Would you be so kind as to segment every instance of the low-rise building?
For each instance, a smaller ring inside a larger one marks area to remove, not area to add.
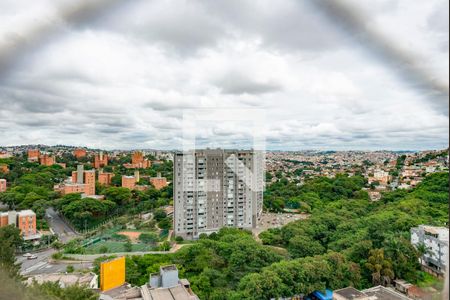
[[[155,189],[159,190],[169,185],[168,184],[166,177],[161,177],[161,173],[159,173],[158,172],[157,177],[152,177],[150,178],[150,182],[155,188]]]
[[[92,289],[98,289],[98,275],[91,272],[86,274],[80,273],[64,274],[60,273],[44,274],[40,274],[32,276],[27,278],[26,282],[28,285],[32,285],[34,281],[39,284],[42,284],[47,282],[56,283],[62,288],[66,288],[74,285],[78,285],[86,287]]]
[[[377,286],[375,287],[360,291],[352,287],[349,287],[337,290],[334,291],[332,299],[335,300],[410,300],[412,299],[400,293],[391,288],[387,288],[383,286]]]
[[[186,279],[179,279],[177,266],[173,265],[169,265],[160,267],[160,272],[152,274],[151,273],[149,283],[141,287],[141,293],[144,300],[158,299],[177,300],[197,300],[199,299],[191,290],[189,281]]]
[[[7,189],[7,181],[4,179],[0,179],[0,192],[5,192]]]
[[[411,228],[411,244],[417,248],[421,245],[425,246],[427,250],[425,254],[421,258],[421,264],[429,271],[437,274],[435,275],[443,275],[448,265],[449,245],[449,229],[445,227],[437,227],[424,225],[420,225],[417,227]]]

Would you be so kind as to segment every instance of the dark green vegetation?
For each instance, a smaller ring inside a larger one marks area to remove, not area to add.
[[[67,164],[66,170],[57,164],[50,167],[42,166],[37,163],[31,163],[27,161],[25,156],[17,156],[7,159],[0,159],[0,164],[5,164],[9,166],[10,172],[6,174],[0,173],[0,178],[5,178],[10,185],[7,191],[0,194],[0,201],[8,205],[11,210],[31,209],[36,212],[38,221],[37,228],[47,229],[47,225],[43,219],[46,208],[52,206],[58,209],[72,224],[78,230],[90,229],[115,216],[136,214],[170,204],[172,196],[172,185],[161,190],[157,190],[151,187],[145,191],[131,191],[125,188],[117,187],[104,187],[97,184],[96,193],[100,195],[105,195],[106,201],[89,198],[81,199],[80,194],[70,194],[63,197],[53,190],[55,184],[59,184],[72,174],[79,162],[70,153],[58,158],[58,162],[63,162]],[[140,170],[141,176],[146,175],[155,176],[159,172],[170,180],[172,176],[172,163],[168,161],[162,161],[149,168]],[[122,160],[127,161],[128,155],[123,158],[112,160],[106,171],[112,171],[112,167],[115,166],[114,172],[117,185],[121,185],[121,175],[130,175],[135,171],[123,168]],[[84,157],[80,162],[85,162],[85,169],[92,169],[90,162],[94,159]],[[159,220],[163,229],[170,229],[171,222],[166,220]],[[149,182],[140,182],[145,185]]]
[[[429,278],[420,271],[417,251],[410,245],[409,229],[420,224],[445,225],[448,220],[448,173],[429,175],[417,188],[411,191],[399,191],[386,193],[380,202],[370,202],[366,192],[361,190],[365,181],[360,177],[339,176],[335,179],[317,178],[300,187],[282,182],[267,188],[273,199],[296,199],[310,207],[311,215],[309,219],[291,223],[279,229],[272,229],[262,233],[260,237],[265,245],[259,245],[248,232],[232,229],[223,229],[217,234],[202,238],[195,244],[186,246],[177,253],[168,255],[151,255],[127,258],[127,281],[136,284],[142,284],[148,280],[148,274],[158,271],[159,266],[175,262],[179,268],[180,274],[191,281],[192,287],[201,299],[268,299],[272,297],[290,296],[328,288],[336,289],[348,286],[363,288],[386,283],[396,278],[401,278],[420,284]],[[270,207],[270,197],[265,203]]]
[[[22,240],[19,229],[11,225],[0,228],[0,299],[20,299],[27,300],[35,299],[42,300],[46,299],[53,300],[93,300],[99,297],[91,290],[77,285],[64,289],[60,288],[58,283],[32,284],[34,285],[26,287],[22,284],[19,272],[20,266],[16,264],[15,257],[15,249],[22,244]]]
[[[287,248],[292,258],[300,258],[316,255],[322,255],[330,251],[339,252],[348,260],[357,263],[360,269],[361,279],[360,286],[364,287],[389,281],[395,278],[402,278],[412,282],[417,282],[421,280],[423,275],[419,272],[418,253],[410,244],[409,228],[422,224],[445,226],[448,221],[448,173],[429,175],[417,188],[411,191],[398,191],[386,193],[380,202],[369,203],[361,192],[354,192],[357,196],[347,199],[339,199],[322,201],[320,205],[316,207],[314,202],[310,203],[312,210],[312,215],[308,220],[289,224],[280,229],[273,229],[263,232],[260,236],[264,243]],[[385,267],[378,272],[373,266],[377,262]]]
[[[344,175],[339,175],[334,179],[330,179],[325,177],[321,177],[309,180],[307,184],[299,186],[294,182],[290,182],[286,179],[282,178],[278,181],[268,186],[264,195],[264,207],[271,211],[278,212],[283,210],[284,208],[299,209],[304,212],[311,212],[311,207],[318,208],[324,206],[328,203],[334,201],[341,199],[368,199],[367,194],[360,191],[365,185],[365,178],[358,176],[348,177]]]
[[[51,167],[41,166],[36,163],[28,163],[24,157],[15,157],[8,159],[0,159],[0,164],[4,163],[8,165],[10,169],[10,173],[4,174],[0,173],[0,178],[5,178],[11,185],[9,189],[5,192],[0,194],[0,202],[7,204],[10,208],[18,210],[23,209],[32,209],[37,215],[37,219],[42,219],[45,213],[45,209],[51,205],[52,201],[58,198],[58,193],[53,191],[54,185],[60,182],[72,173],[70,169],[65,170],[57,164]],[[38,223],[38,228],[42,225]]]

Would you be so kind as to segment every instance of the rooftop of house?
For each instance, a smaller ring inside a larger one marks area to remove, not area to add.
[[[361,298],[367,296],[367,295],[356,289],[352,287],[346,287],[348,288],[338,289],[340,290],[335,290],[334,293],[335,294],[339,295],[346,299],[351,300]]]
[[[392,289],[384,287],[385,286],[376,286],[378,287],[373,287],[362,291],[362,292],[371,297],[375,297],[372,299],[377,300],[411,300],[408,297]]]

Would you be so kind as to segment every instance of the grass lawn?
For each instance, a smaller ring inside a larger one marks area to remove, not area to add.
[[[97,254],[101,253],[100,250],[105,245],[108,249],[108,253],[121,252],[125,252],[125,250],[124,246],[125,242],[107,241],[103,241],[97,243],[93,245],[88,246],[86,249],[86,254]],[[140,243],[136,244],[132,244],[132,250],[135,251],[151,251],[153,246],[141,243]]]
[[[417,286],[421,288],[426,288],[430,287],[434,288],[438,290],[442,290],[443,288],[444,283],[443,280],[437,278],[425,272],[420,272],[420,279],[417,283]]]

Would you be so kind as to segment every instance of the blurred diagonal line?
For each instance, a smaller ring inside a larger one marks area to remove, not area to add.
[[[31,28],[24,32],[21,32],[11,41],[7,45],[0,47],[0,80],[5,79],[20,61],[27,55],[48,43],[52,39],[62,32],[62,24],[57,21],[60,19],[49,22],[44,22],[37,27]],[[119,5],[126,2],[126,0],[79,0],[60,8],[58,16],[62,21],[72,25],[80,25],[91,22],[95,20]]]
[[[397,72],[402,78],[412,84],[414,88],[419,89],[426,94],[427,98],[437,104],[442,108],[446,107],[448,113],[448,107],[449,85],[448,80],[439,78],[429,69],[422,64],[423,60],[417,55],[402,48],[381,32],[367,26],[365,21],[366,19],[364,13],[349,5],[349,3],[341,0],[310,0],[310,3],[324,13],[328,20],[350,34],[358,41],[381,60],[383,60],[385,65]]]

